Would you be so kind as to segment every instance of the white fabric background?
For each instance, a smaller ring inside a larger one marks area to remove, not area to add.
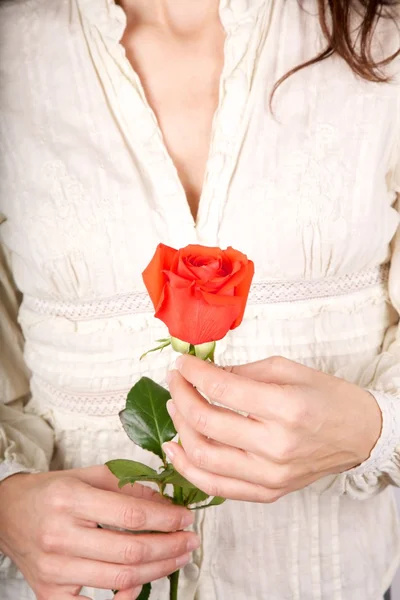
[[[400,600],[400,570],[399,570],[395,578],[392,589],[392,600]],[[395,494],[398,506],[400,512],[400,490],[396,489]]]
[[[396,329],[400,307],[400,245],[392,252],[389,245],[400,219],[393,206],[400,189],[400,81],[386,87],[356,79],[342,60],[332,60],[304,70],[281,87],[275,116],[267,110],[270,87],[284,73],[325,47],[317,16],[296,2],[221,0],[221,20],[227,32],[221,92],[196,228],[182,187],[140,83],[119,44],[126,18],[111,0],[22,0],[0,3],[1,70],[2,74],[1,154],[0,211],[5,214],[1,233],[16,283],[26,298],[19,316],[26,340],[25,359],[32,372],[32,399],[24,414],[13,402],[24,394],[16,368],[7,370],[0,419],[4,424],[4,465],[40,468],[55,437],[57,444],[56,466],[70,469],[121,457],[146,460],[121,432],[117,413],[123,406],[124,394],[142,374],[162,383],[173,357],[166,352],[141,363],[136,359],[166,333],[148,312],[117,313],[108,301],[103,315],[104,299],[124,296],[139,298],[144,291],[140,275],[160,241],[178,248],[189,243],[238,247],[255,261],[258,285],[269,281],[335,279],[333,296],[311,297],[300,307],[292,302],[249,304],[243,324],[218,345],[217,363],[236,364],[279,354],[372,389],[385,405],[384,432],[372,458],[360,468],[291,495],[270,506],[228,503],[197,522],[203,538],[202,556],[195,556],[189,574],[183,575],[181,600],[238,600],[263,597],[274,600],[380,600],[400,560],[400,530],[391,490],[379,489],[390,480],[400,487],[400,452],[394,452],[400,437],[400,330]],[[389,307],[386,285],[359,288],[338,297],[338,280],[392,260],[390,298],[397,312]],[[31,600],[32,596],[5,559],[0,567],[2,600]],[[398,30],[391,34],[386,19],[378,38],[398,47]],[[52,300],[76,315],[69,319],[50,311]],[[19,353],[15,323],[5,331]],[[91,304],[90,318],[81,320],[81,302]],[[39,434],[45,418],[54,428]],[[43,313],[35,312],[36,300],[45,307]],[[103,591],[88,595],[103,600]]]

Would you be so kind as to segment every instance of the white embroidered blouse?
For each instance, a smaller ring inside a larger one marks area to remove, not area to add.
[[[176,248],[191,243],[237,247],[255,261],[255,281],[243,324],[218,345],[216,359],[221,364],[241,363],[279,354],[348,379],[372,390],[383,412],[383,433],[369,460],[352,471],[322,480],[269,506],[232,502],[199,515],[196,525],[204,544],[182,574],[180,600],[380,600],[400,562],[400,531],[391,486],[400,484],[400,342],[398,326],[400,303],[400,249],[393,240],[400,219],[395,205],[400,186],[400,96],[397,75],[399,61],[393,63],[391,84],[368,83],[356,77],[339,57],[332,57],[291,77],[277,92],[272,115],[268,97],[277,78],[324,47],[315,1],[275,0],[220,0],[220,16],[227,35],[219,101],[197,222],[193,221],[181,185],[139,81],[119,44],[126,23],[123,11],[110,0],[4,0],[0,7],[0,200],[4,271],[2,278],[2,363],[0,448],[2,476],[22,470],[87,466],[118,457],[153,460],[127,440],[117,416],[129,388],[144,373],[162,382],[174,357],[167,351],[139,363],[139,356],[167,333],[163,324],[154,319],[140,276],[160,240]],[[7,557],[0,559],[0,595],[3,600],[34,599],[33,593]],[[376,52],[391,50],[399,42],[396,30],[385,20],[376,33]],[[24,338],[24,354],[16,323],[18,304],[10,274],[24,298],[18,315]],[[153,600],[166,599],[166,582],[154,585]],[[110,597],[108,591],[84,590],[94,600]]]

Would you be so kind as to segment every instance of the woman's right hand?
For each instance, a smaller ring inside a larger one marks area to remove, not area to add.
[[[181,531],[193,522],[193,515],[183,507],[174,506],[150,489],[139,485],[118,489],[116,479],[104,465],[73,470],[35,474],[17,474],[0,482],[0,551],[9,556],[21,571],[39,600],[69,600],[86,597],[79,595],[82,586],[120,590],[114,600],[132,600],[139,595],[142,584],[165,576],[180,568],[189,561],[191,551],[199,546],[198,538],[193,533]],[[136,531],[158,531],[166,533],[131,534],[97,527],[97,524]]]

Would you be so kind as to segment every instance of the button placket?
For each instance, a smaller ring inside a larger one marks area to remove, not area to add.
[[[83,19],[84,33],[91,51],[91,55],[109,102],[111,110],[130,149],[137,168],[150,183],[153,191],[148,200],[154,215],[154,223],[159,239],[174,246],[184,246],[190,243],[197,243],[195,225],[176,168],[166,148],[155,114],[147,101],[145,93],[139,77],[132,67],[120,42],[124,27],[124,21],[120,14],[120,9],[114,14],[104,13],[104,7],[96,12],[94,21],[87,18]],[[105,44],[109,52],[104,53],[102,49]],[[114,21],[115,14],[118,18],[118,23]],[[86,0],[80,0],[84,6]]]
[[[212,138],[202,198],[200,206],[197,227],[197,235],[200,242],[219,246],[219,230],[227,201],[230,183],[236,167],[238,154],[245,129],[246,113],[255,61],[254,56],[257,50],[256,45],[250,42],[261,3],[250,4],[247,0],[222,0],[220,7],[221,21],[226,31],[225,54],[225,62],[220,85],[220,102],[215,115]]]

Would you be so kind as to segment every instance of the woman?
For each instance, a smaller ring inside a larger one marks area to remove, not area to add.
[[[400,346],[398,328],[400,301],[400,251],[393,241],[400,217],[394,207],[400,186],[400,149],[399,38],[396,3],[274,0],[122,0],[119,6],[108,0],[8,0],[1,5],[2,136],[1,233],[8,267],[23,298],[18,317],[25,339],[24,362],[16,324],[17,300],[6,277],[3,325],[6,342],[2,420],[3,481],[0,487],[0,547],[4,553],[0,586],[2,599],[110,598],[110,588],[118,588],[117,600],[136,597],[141,583],[158,578],[184,564],[180,600],[381,600],[400,562],[399,527],[391,487],[400,484]],[[184,447],[166,446],[175,466],[203,489],[236,500],[196,517],[194,528],[203,543],[188,560],[198,538],[189,533],[139,537],[96,528],[96,523],[140,529],[180,530],[191,518],[147,495],[140,486],[122,495],[102,464],[112,458],[150,459],[126,439],[117,416],[129,387],[144,373],[162,382],[174,359],[168,351],[141,363],[137,358],[166,332],[152,316],[140,275],[160,241],[178,248],[190,243],[237,247],[255,261],[256,275],[243,325],[217,345],[216,363],[231,367],[223,371],[186,356],[169,375],[173,401],[170,407]],[[154,583],[152,599],[167,599],[166,579]],[[207,393],[222,406],[207,406],[199,392]],[[28,392],[26,366],[32,371],[29,402],[21,409]],[[280,78],[309,61],[274,89]]]

